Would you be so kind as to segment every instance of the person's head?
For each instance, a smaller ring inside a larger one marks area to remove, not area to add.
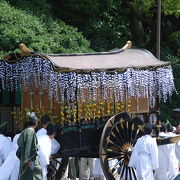
[[[169,132],[173,132],[173,127],[169,122],[167,125],[167,131]]]
[[[161,123],[161,126],[160,131],[162,132],[166,132],[167,131],[167,127],[165,123],[163,123],[165,122]]]
[[[55,137],[57,129],[56,125],[55,125],[52,123],[48,123],[47,128],[47,134],[51,139]]]
[[[180,126],[179,124],[176,128],[176,134],[180,134]]]
[[[41,123],[44,129],[45,128],[46,129],[48,124],[51,120],[49,116],[47,114],[41,117]]]
[[[38,123],[38,119],[35,114],[36,113],[32,112],[29,117],[28,125],[29,127],[33,127],[35,129],[37,127]]]
[[[150,135],[151,134],[153,129],[151,124],[150,123],[146,123],[144,127],[144,134],[146,135]]]

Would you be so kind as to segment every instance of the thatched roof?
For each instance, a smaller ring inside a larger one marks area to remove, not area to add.
[[[90,54],[76,54],[70,55],[72,54],[64,55],[48,55],[47,57],[56,67],[70,69],[88,70],[101,69],[117,69],[136,68],[157,67],[169,65],[171,63],[167,62],[161,61],[155,58],[149,51],[142,49],[126,49],[124,50],[119,50],[111,52],[98,53]]]
[[[127,68],[139,68],[137,69],[145,68],[145,69],[149,68],[153,68],[165,66],[169,65],[171,63],[158,60],[154,55],[147,50],[143,49],[138,49],[128,48],[131,47],[131,43],[129,40],[126,45],[122,48],[118,50],[106,52],[88,53],[65,54],[51,54],[51,55],[40,53],[34,52],[26,47],[23,43],[20,46],[21,53],[13,53],[9,54],[3,58],[6,61],[12,61],[14,62],[18,60],[18,61],[25,58],[24,57],[36,56],[40,56],[47,60],[51,62],[53,66],[56,70],[71,71],[81,70],[85,71],[90,70],[123,70]]]

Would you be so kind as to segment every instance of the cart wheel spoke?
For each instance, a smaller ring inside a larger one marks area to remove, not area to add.
[[[132,180],[137,180],[136,173],[134,168],[128,167],[129,160],[132,152],[132,148],[136,142],[138,138],[142,136],[142,133],[138,126],[128,119],[130,119],[131,118],[123,119],[123,117],[121,114],[118,114],[109,119],[104,128],[102,133],[99,151],[102,168],[107,179],[114,180],[123,180],[127,179]],[[125,116],[124,117],[129,117],[127,116],[129,115]]]

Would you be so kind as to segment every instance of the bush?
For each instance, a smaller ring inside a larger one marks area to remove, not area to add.
[[[89,52],[93,51],[89,48],[90,43],[83,36],[80,32],[77,32],[77,29],[67,25],[63,22],[59,20],[48,17],[43,16],[39,17],[32,15],[26,11],[23,11],[13,7],[5,1],[0,1],[0,43],[1,41],[0,48],[1,50],[0,55],[1,57],[7,53],[16,50],[20,43],[24,43],[30,48],[36,51],[47,53],[60,53],[83,52]]]

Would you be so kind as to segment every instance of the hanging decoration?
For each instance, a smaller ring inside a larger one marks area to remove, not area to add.
[[[142,97],[147,98],[150,100],[157,97],[165,102],[176,90],[174,84],[172,69],[170,65],[162,67],[150,68],[145,69],[131,68],[123,69],[125,70],[118,69],[111,71],[99,70],[83,71],[77,70],[66,72],[54,70],[52,63],[48,60],[40,56],[33,56],[29,57],[25,57],[21,60],[14,63],[9,63],[5,61],[0,61],[0,81],[2,89],[5,89],[9,91],[14,91],[18,89],[20,85],[22,91],[28,91],[36,87],[40,88],[41,92],[46,91],[48,94],[50,102],[56,101],[59,102],[59,113],[62,122],[68,120],[72,122],[80,121],[82,119],[87,120],[99,118],[105,116],[111,116],[120,111],[129,111],[129,106],[132,97],[138,98]]]
[[[8,91],[12,91],[16,90],[19,86],[19,84],[22,84],[21,88],[24,90],[28,90],[29,88],[34,86],[42,88],[43,91],[48,89],[49,97],[50,99],[54,97],[62,102],[67,101],[75,101],[77,98],[77,92],[80,97],[81,101],[84,102],[90,99],[94,101],[99,100],[99,96],[98,91],[101,91],[101,101],[107,101],[105,100],[111,101],[115,96],[115,102],[122,101],[127,98],[128,100],[131,96],[138,97],[149,97],[153,96],[158,97],[164,101],[166,101],[168,97],[172,95],[172,94],[175,89],[173,78],[172,70],[171,66],[159,67],[153,70],[149,69],[140,69],[128,68],[122,72],[115,70],[109,73],[105,71],[97,70],[99,71],[93,70],[89,73],[79,72],[57,72],[53,70],[52,66],[50,61],[46,60],[41,57],[27,57],[20,61],[14,63],[0,62],[0,77],[2,89],[7,89]],[[91,92],[88,95],[87,92]]]

